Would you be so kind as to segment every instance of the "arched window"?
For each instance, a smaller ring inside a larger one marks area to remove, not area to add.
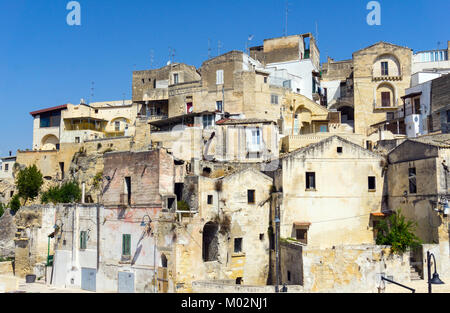
[[[396,106],[396,100],[395,89],[391,84],[387,83],[382,83],[377,87],[376,94],[376,106],[379,107],[391,107]]]
[[[203,257],[204,262],[218,261],[218,225],[212,222],[208,222],[203,229],[203,241],[202,239],[203,245],[202,244],[203,252],[202,250]]]

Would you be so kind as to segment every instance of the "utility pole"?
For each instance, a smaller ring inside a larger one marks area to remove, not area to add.
[[[279,195],[277,192],[277,198],[275,210],[275,224],[276,222],[275,231],[275,240],[276,260],[276,267],[275,271],[276,277],[276,283],[275,292],[279,294],[280,276],[280,271],[279,273],[280,265],[280,257],[279,253],[280,249],[279,243],[280,231],[280,209],[278,201],[279,201]]]
[[[208,59],[211,59],[211,50],[212,52],[211,45],[211,39],[208,39]]]

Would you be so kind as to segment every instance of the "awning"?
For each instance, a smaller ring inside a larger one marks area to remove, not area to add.
[[[400,98],[404,99],[411,98],[422,95],[422,92],[416,92],[414,93],[413,93],[406,95]]]
[[[44,109],[36,111],[30,112],[30,115],[35,116],[44,113],[55,111],[60,111],[66,109],[67,109],[67,104],[63,105],[62,105],[54,107]]]
[[[307,222],[294,222],[294,227],[297,228],[309,228],[311,225],[311,223]]]

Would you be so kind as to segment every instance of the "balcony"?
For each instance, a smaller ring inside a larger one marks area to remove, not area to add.
[[[125,136],[125,131],[115,131],[113,132],[105,132],[105,136],[106,138],[123,137]]]
[[[383,75],[379,76],[375,76],[371,79],[375,82],[380,81],[401,81],[402,79],[402,75],[393,76],[389,75]]]

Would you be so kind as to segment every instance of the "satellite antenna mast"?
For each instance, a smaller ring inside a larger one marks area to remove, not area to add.
[[[288,34],[288,25],[289,9],[289,2],[290,1],[286,0],[286,4],[285,19],[285,36],[289,35]]]
[[[438,49],[437,54],[437,63],[438,61],[437,66],[439,69],[440,55],[439,50],[441,42],[439,40],[437,43],[437,51]]]
[[[222,46],[220,39],[218,42],[218,57],[220,55],[220,51]]]
[[[211,57],[211,39],[208,39],[208,59],[212,58]]]
[[[95,82],[93,80],[91,83],[91,92],[90,97],[89,104],[91,103],[94,97],[95,86]]]
[[[150,52],[150,63],[151,69],[153,69],[154,59],[154,51],[153,48]]]
[[[315,24],[316,28],[316,32],[315,36],[316,46],[318,46],[318,40],[319,36],[318,27],[318,23],[316,20]]]

